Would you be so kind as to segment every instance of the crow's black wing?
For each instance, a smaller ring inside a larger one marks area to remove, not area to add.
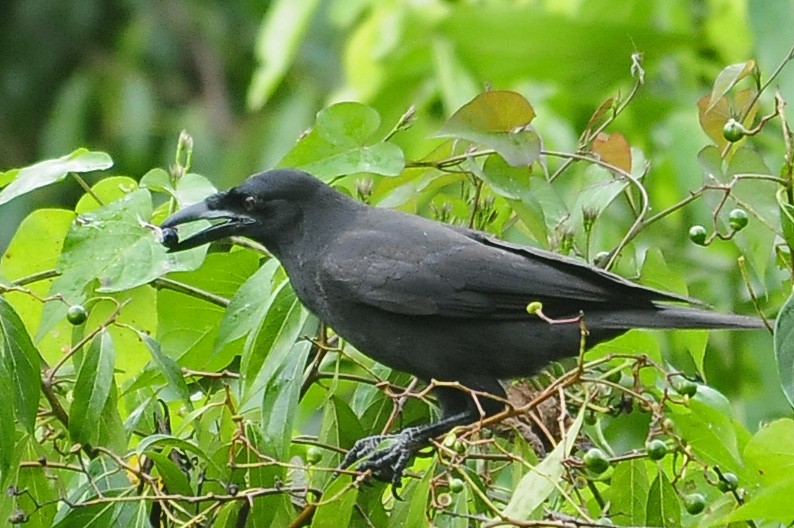
[[[321,269],[323,287],[328,294],[341,296],[348,301],[372,306],[390,312],[414,315],[437,315],[449,317],[525,317],[527,303],[540,300],[554,314],[575,313],[586,308],[611,309],[636,307],[651,308],[653,301],[691,302],[685,298],[636,285],[609,272],[550,253],[505,243],[476,232],[456,229],[425,221],[416,224],[417,230],[404,225],[397,229],[356,230],[345,234],[336,241],[332,250],[324,256]]]

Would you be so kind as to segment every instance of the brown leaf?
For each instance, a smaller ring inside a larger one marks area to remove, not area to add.
[[[621,134],[616,132],[611,134],[601,133],[593,140],[591,149],[593,153],[597,154],[601,160],[622,170],[628,173],[631,173],[632,163],[631,151],[627,139]]]

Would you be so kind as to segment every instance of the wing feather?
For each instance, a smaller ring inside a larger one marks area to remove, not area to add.
[[[326,291],[355,302],[391,312],[412,315],[437,315],[447,317],[484,317],[507,318],[526,317],[525,305],[535,300],[544,303],[544,310],[551,314],[576,313],[580,310],[598,308],[612,309],[638,307],[651,308],[653,301],[693,302],[687,298],[634,284],[616,275],[569,258],[536,249],[510,244],[484,234],[425,222],[418,225],[424,229],[394,233],[382,228],[351,233],[334,245],[345,250],[326,253],[322,265],[322,278]]]

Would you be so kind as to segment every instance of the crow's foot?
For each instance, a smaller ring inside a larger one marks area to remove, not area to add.
[[[396,491],[402,484],[401,480],[403,472],[411,458],[418,450],[426,444],[427,439],[420,428],[411,427],[390,435],[376,435],[359,439],[346,455],[340,466],[344,469],[359,460],[363,460],[356,468],[361,471],[370,470],[373,477],[378,480],[392,484],[394,496],[399,499]]]

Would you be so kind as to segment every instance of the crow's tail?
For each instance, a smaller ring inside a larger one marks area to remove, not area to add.
[[[692,307],[656,304],[654,309],[643,309],[639,308],[610,311],[585,313],[584,318],[585,326],[593,325],[593,328],[616,329],[644,328],[649,329],[670,329],[674,328],[689,329],[756,329],[765,327],[762,320],[755,317],[732,314],[725,314]]]

